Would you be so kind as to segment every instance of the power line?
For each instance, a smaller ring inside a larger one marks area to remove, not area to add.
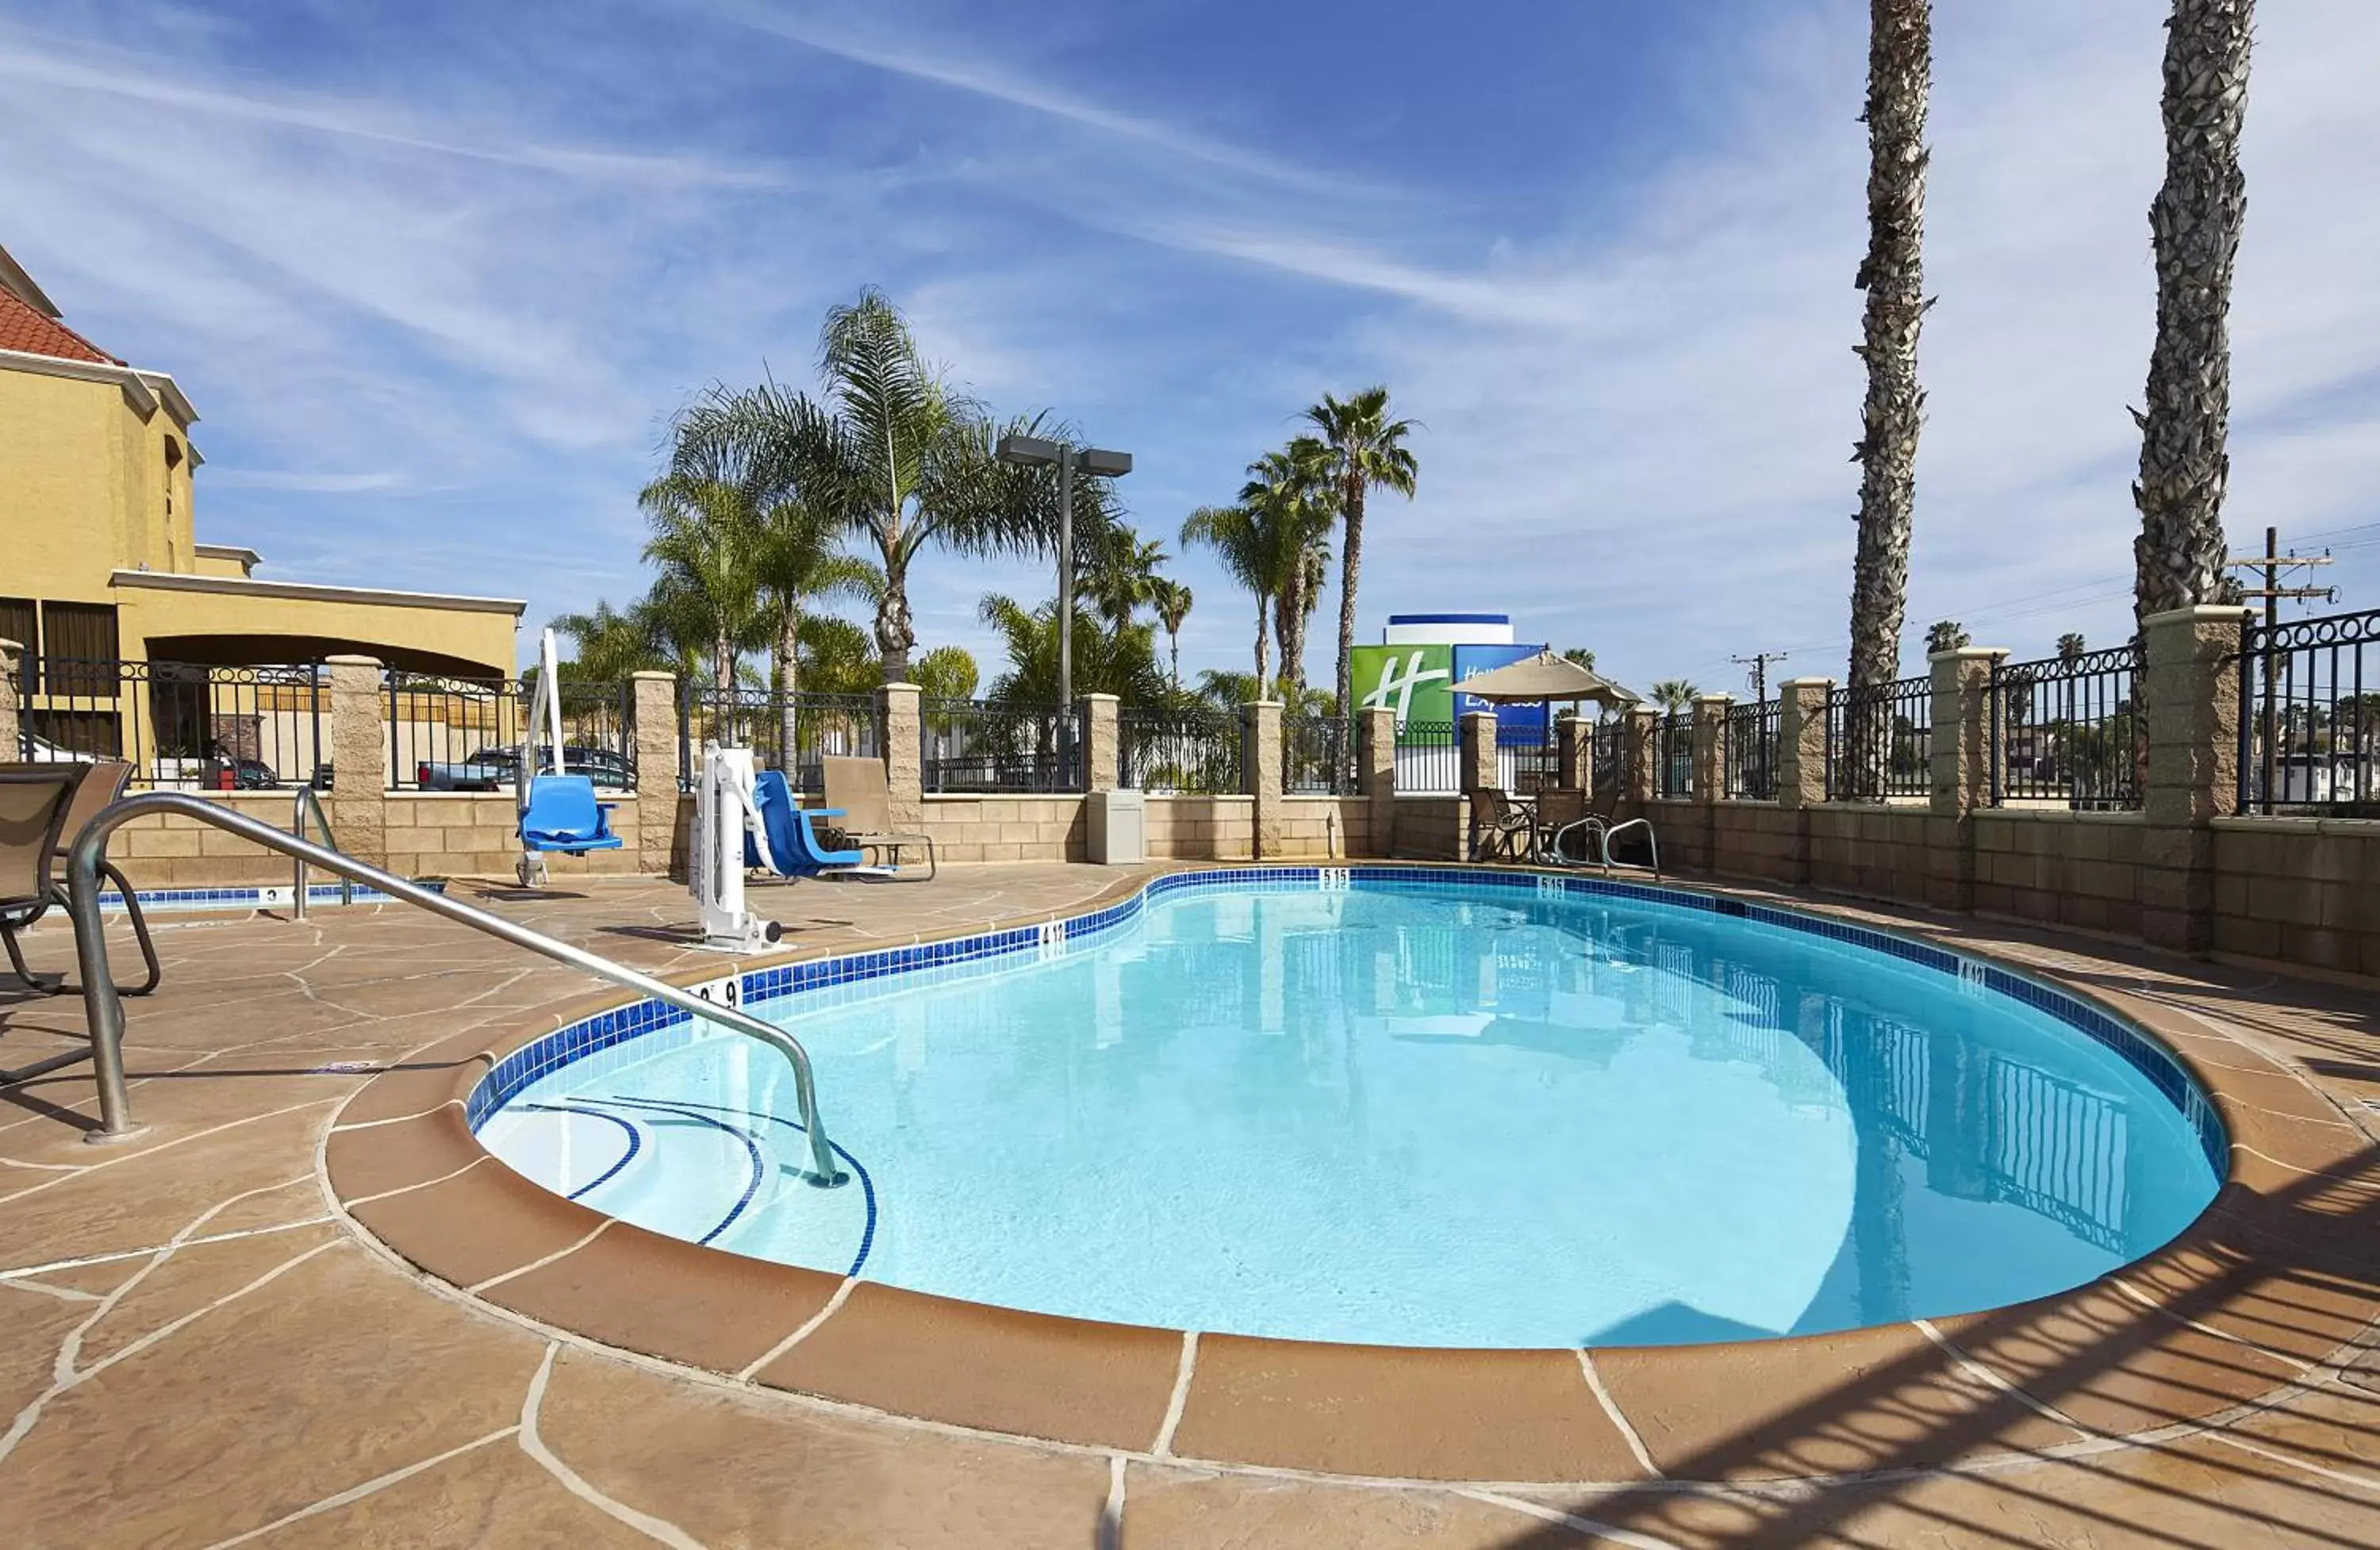
[[[1756,652],[1748,656],[1733,656],[1729,659],[1731,663],[1751,666],[1755,704],[1767,701],[1767,670],[1768,662],[1787,660],[1790,655],[1786,650]]]

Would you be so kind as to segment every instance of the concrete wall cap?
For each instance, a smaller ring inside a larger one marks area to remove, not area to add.
[[[2141,622],[2143,627],[2184,624],[2222,622],[2236,623],[2255,617],[2255,610],[2241,605],[2201,604],[2147,615]]]
[[[1975,647],[1971,646],[1929,653],[1927,661],[1999,660],[2011,655],[2010,648]]]
[[[1100,701],[1120,703],[1120,696],[1113,694],[1099,692],[1092,692],[1077,696],[1086,701]]]
[[[1812,688],[1815,687],[1831,689],[1836,682],[1831,677],[1818,676],[1807,676],[1783,680],[1779,684],[1780,689]]]
[[[382,665],[378,659],[356,654],[334,654],[322,659],[326,666],[360,666],[379,670]]]
[[[659,670],[639,670],[632,672],[630,676],[634,681],[658,681],[674,684],[676,676],[674,672]]]
[[[1694,696],[1696,704],[1713,704],[1726,705],[1733,703],[1734,697],[1731,694],[1722,693],[1700,694]]]

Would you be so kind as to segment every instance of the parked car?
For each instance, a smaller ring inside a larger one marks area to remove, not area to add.
[[[516,745],[481,747],[461,763],[421,761],[416,765],[417,784],[424,791],[492,792],[510,786],[518,757]],[[569,772],[588,775],[597,786],[624,790],[633,789],[638,776],[635,762],[610,749],[565,745],[563,760]],[[551,748],[540,748],[540,765],[551,764]]]

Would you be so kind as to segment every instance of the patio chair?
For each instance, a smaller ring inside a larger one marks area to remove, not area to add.
[[[763,770],[755,777],[754,794],[766,839],[766,853],[747,836],[746,842],[747,867],[766,867],[783,878],[832,877],[857,873],[881,875],[881,869],[867,866],[865,854],[857,848],[828,848],[812,827],[814,818],[843,816],[837,809],[826,808],[805,810],[797,804],[783,771]]]
[[[932,837],[921,832],[891,832],[889,789],[884,764],[878,758],[862,757],[828,757],[823,759],[825,807],[840,810],[846,820],[839,834],[843,845],[875,853],[892,875],[900,875],[902,851],[924,848],[928,869],[923,877],[909,876],[902,880],[931,881],[939,870]]]
[[[51,778],[66,781],[67,793],[45,859],[35,854],[40,869],[36,888],[19,890],[22,878],[0,876],[0,936],[4,936],[12,972],[29,987],[48,994],[62,994],[67,987],[63,975],[52,983],[30,974],[20,954],[15,934],[37,922],[53,905],[64,910],[67,902],[65,865],[68,847],[95,817],[120,797],[133,771],[129,761],[112,761],[0,765],[0,779],[23,785],[18,777],[36,777],[34,786]],[[122,995],[147,995],[162,981],[162,967],[136,891],[115,865],[103,861],[100,876],[116,889],[145,963],[146,976],[140,986],[118,987]]]
[[[1536,842],[1536,825],[1528,810],[1512,800],[1509,793],[1493,787],[1475,790],[1470,795],[1470,854],[1474,860],[1524,862],[1533,858]]]

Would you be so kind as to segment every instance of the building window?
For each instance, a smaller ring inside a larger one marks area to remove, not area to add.
[[[38,624],[35,602],[27,599],[0,598],[0,639],[15,641],[23,648],[19,668],[21,689],[26,694],[38,693],[40,678]]]
[[[55,694],[114,696],[118,672],[117,609],[113,605],[48,601],[42,604],[42,650],[48,691]]]

